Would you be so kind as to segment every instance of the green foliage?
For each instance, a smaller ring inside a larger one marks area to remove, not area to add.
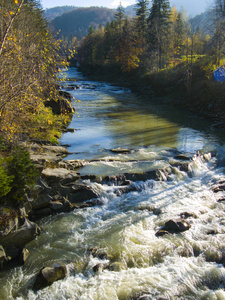
[[[18,203],[23,201],[23,197],[27,186],[32,186],[37,178],[38,175],[37,170],[33,163],[30,159],[29,152],[21,146],[15,146],[8,157],[6,158],[7,166],[7,172],[8,176],[11,180],[10,185],[10,190],[5,194],[8,201],[12,201],[14,203]],[[9,184],[9,179],[8,182]]]
[[[0,199],[4,196],[8,194],[11,190],[12,189],[11,184],[13,180],[13,177],[8,175],[8,172],[6,168],[6,164],[4,160],[1,157],[0,162]]]

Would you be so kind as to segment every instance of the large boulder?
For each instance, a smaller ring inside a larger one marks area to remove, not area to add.
[[[10,231],[9,233],[1,233],[0,239],[0,243],[3,247],[7,256],[9,256],[12,258],[18,257],[21,253],[25,245],[34,239],[38,235],[39,235],[41,230],[40,229],[38,225],[34,223],[29,221],[26,219],[23,225],[20,227]]]
[[[65,278],[66,274],[66,266],[64,263],[60,262],[56,262],[56,263],[51,264],[42,268],[37,276],[35,281],[33,287],[34,290],[38,290],[46,287],[50,285],[56,281]]]
[[[156,236],[162,236],[169,233],[178,233],[183,232],[190,229],[191,225],[187,222],[185,220],[181,219],[176,221],[172,220],[167,221],[163,227],[158,231],[156,232]]]
[[[76,172],[72,170],[68,170],[64,168],[47,168],[42,171],[42,175],[45,179],[51,186],[51,184],[55,185],[59,183],[60,182],[64,183],[63,184],[71,182],[75,182],[76,180],[80,179],[80,176]]]

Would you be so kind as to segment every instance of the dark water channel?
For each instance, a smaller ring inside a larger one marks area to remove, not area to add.
[[[140,172],[158,169],[174,165],[172,175],[159,181],[152,180],[133,182],[134,190],[124,194],[118,194],[116,186],[93,182],[89,182],[90,186],[99,193],[99,205],[72,211],[45,218],[39,222],[43,233],[27,245],[30,255],[24,266],[3,272],[0,277],[0,299],[59,299],[96,300],[199,299],[225,299],[225,202],[219,200],[225,197],[225,191],[214,192],[212,187],[219,182],[225,182],[225,141],[224,132],[214,130],[210,123],[185,111],[181,111],[162,104],[155,98],[152,105],[144,99],[138,98],[128,90],[100,82],[89,81],[81,76],[75,68],[64,72],[64,89],[72,94],[76,113],[70,125],[75,131],[64,134],[59,143],[70,145],[67,160],[80,159],[87,161],[87,165],[80,170],[81,174],[114,175],[130,172]],[[45,264],[53,261],[63,261],[67,263],[67,277],[36,293],[32,289],[32,284],[37,273]],[[182,214],[188,216],[186,221],[190,224],[190,230],[156,237],[156,233],[169,219],[178,220]],[[194,158],[189,163],[188,172],[180,169],[173,164],[176,160],[174,155],[180,152]],[[114,153],[109,150],[120,147],[132,149],[129,153]],[[101,256],[92,255],[89,250],[96,247],[108,255]],[[199,151],[206,156],[194,155]]]

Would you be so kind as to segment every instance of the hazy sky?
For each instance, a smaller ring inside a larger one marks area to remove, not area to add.
[[[134,4],[138,1],[134,0],[40,0],[41,3],[44,9],[47,8],[58,6],[70,5],[83,7],[96,6],[101,6],[111,8],[117,8],[121,2],[123,7]],[[190,14],[200,13],[205,11],[214,1],[215,0],[170,0],[171,5],[175,4],[175,5],[179,10],[182,7],[190,12]]]

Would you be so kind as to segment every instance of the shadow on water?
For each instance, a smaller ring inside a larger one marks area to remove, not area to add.
[[[154,95],[147,97],[143,97],[137,96],[126,89],[118,88],[105,83],[99,83],[85,78],[78,74],[78,81],[75,82],[82,88],[71,91],[72,96],[82,101],[79,103],[74,103],[75,107],[79,114],[79,118],[75,115],[71,123],[70,127],[81,129],[73,134],[64,134],[59,142],[71,145],[70,151],[84,153],[88,150],[92,157],[96,155],[99,150],[107,148],[124,147],[138,148],[152,146],[175,148],[181,151],[195,152],[203,149],[205,145],[214,145],[224,143],[224,131],[213,129],[209,121],[191,113],[163,103],[163,99]],[[67,75],[68,79],[76,77],[77,70],[73,69],[68,71]],[[76,158],[86,158],[84,155]],[[70,155],[69,159],[73,159],[74,157]],[[89,85],[93,89],[88,89]]]

